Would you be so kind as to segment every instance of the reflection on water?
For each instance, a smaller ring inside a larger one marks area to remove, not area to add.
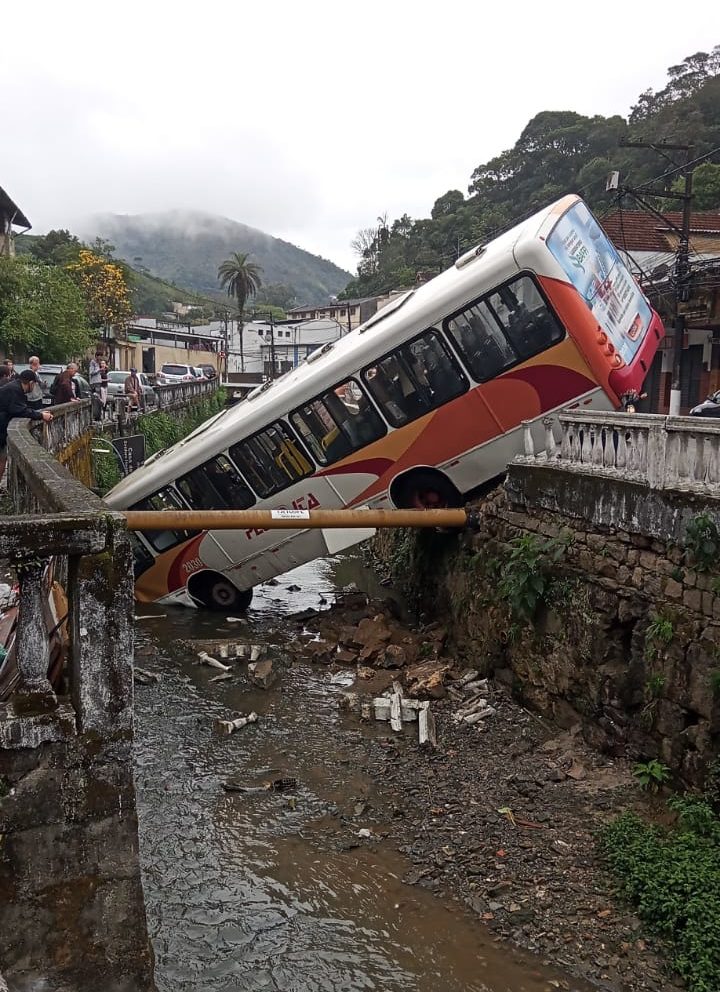
[[[165,671],[161,684],[137,689],[137,786],[148,919],[157,954],[157,981],[160,992],[281,990],[285,992],[396,992],[538,992],[552,988],[534,964],[495,943],[474,918],[444,907],[430,892],[403,885],[399,879],[406,867],[385,842],[342,851],[338,838],[352,838],[363,820],[342,821],[340,814],[360,798],[372,800],[373,786],[362,769],[363,734],[379,731],[360,729],[354,720],[339,716],[328,672],[289,668],[278,687],[268,692],[246,691],[233,682],[209,683],[214,670],[192,666],[192,658],[176,654],[160,663]],[[313,606],[333,594],[333,563],[321,562],[299,570],[262,591],[240,636],[257,642],[273,624],[278,630],[287,611]],[[225,636],[237,640],[239,626],[185,609],[147,625],[161,644],[182,637]],[[276,772],[297,777],[298,789],[290,793],[227,794],[220,785],[229,776],[251,783]],[[259,723],[227,738],[214,735],[212,719],[250,708],[259,712]],[[282,592],[291,582],[301,586],[301,593]]]

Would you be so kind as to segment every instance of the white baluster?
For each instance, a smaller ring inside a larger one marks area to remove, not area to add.
[[[532,425],[531,421],[522,421],[523,430],[524,448],[525,458],[529,461],[536,460],[534,440],[532,434]]]
[[[545,446],[546,456],[548,460],[556,461],[557,455],[557,448],[553,430],[553,419],[549,417],[543,418],[543,423],[545,430]]]

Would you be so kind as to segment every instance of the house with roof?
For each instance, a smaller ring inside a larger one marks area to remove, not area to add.
[[[668,411],[674,344],[675,291],[674,268],[683,215],[678,211],[671,211],[659,216],[643,211],[616,210],[602,219],[602,226],[662,317],[667,334],[646,379],[650,410],[663,413]],[[696,212],[691,215],[689,242],[691,275],[688,300],[680,305],[685,319],[681,373],[681,412],[686,413],[711,393],[720,390],[720,212]]]
[[[14,239],[16,233],[22,233],[32,228],[28,219],[5,191],[0,187],[0,256],[14,256],[15,252]],[[13,228],[21,229],[16,232]]]

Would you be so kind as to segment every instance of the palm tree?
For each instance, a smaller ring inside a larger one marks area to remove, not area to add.
[[[247,299],[254,296],[262,285],[261,268],[258,264],[249,260],[249,253],[234,252],[230,258],[222,262],[218,269],[218,277],[221,287],[226,289],[228,296],[236,298],[238,309],[238,320],[240,336],[240,352],[241,370],[244,371],[243,330],[244,325],[243,312]]]

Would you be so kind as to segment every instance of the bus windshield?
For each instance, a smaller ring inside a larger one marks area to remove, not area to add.
[[[546,245],[587,304],[598,323],[625,362],[629,364],[637,353],[652,319],[652,311],[639,287],[586,205],[582,202],[578,202],[562,215],[546,240]]]

